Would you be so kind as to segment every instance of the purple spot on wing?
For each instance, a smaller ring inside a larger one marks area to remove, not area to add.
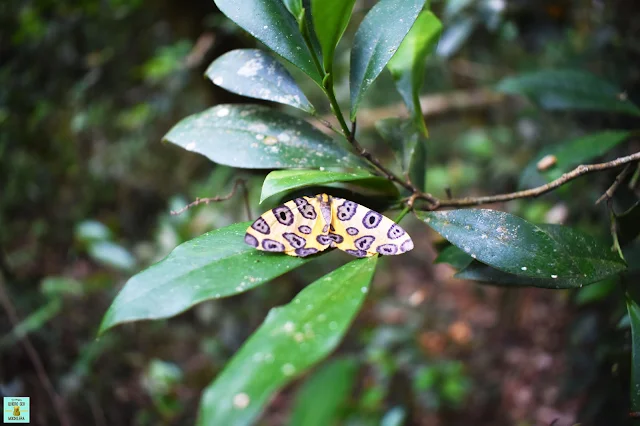
[[[354,236],[358,234],[359,232],[359,230],[357,228],[353,227],[348,227],[346,230],[349,235]]]
[[[265,251],[276,252],[281,252],[285,251],[285,247],[282,243],[269,239],[264,239],[262,242],[262,246]]]
[[[375,240],[375,237],[371,236],[364,236],[359,238],[354,241],[356,248],[360,250],[368,250],[372,244]]]
[[[370,229],[374,228],[378,226],[382,220],[383,216],[379,213],[373,211],[369,211],[364,217],[362,221],[363,225],[367,228]]]
[[[360,258],[365,257],[367,256],[367,252],[363,250],[353,250],[349,249],[345,252],[349,254]]]
[[[330,245],[334,240],[328,235],[318,235],[316,239],[320,244],[325,245]]]
[[[344,238],[340,235],[332,233],[329,233],[328,235],[330,239],[331,239],[336,243],[342,243],[344,240]]]
[[[400,251],[403,252],[407,252],[413,249],[414,247],[413,241],[410,239],[408,239],[401,244]]]
[[[392,225],[387,233],[387,236],[391,239],[396,239],[400,237],[405,234],[405,231],[399,226],[395,224],[393,225]]]
[[[305,257],[318,252],[318,250],[314,248],[299,248],[295,250],[295,252],[296,254],[301,257]]]
[[[263,234],[268,235],[270,232],[270,228],[264,218],[260,217],[251,225],[251,228]]]
[[[312,230],[309,226],[303,225],[299,227],[298,230],[304,234],[311,234]]]
[[[294,248],[301,248],[305,246],[307,241],[303,238],[294,233],[284,233],[283,236],[291,245]]]
[[[287,206],[283,205],[273,209],[272,211],[275,217],[278,222],[284,225],[291,225],[294,219],[292,211]]]
[[[398,251],[398,247],[394,244],[385,244],[378,246],[376,251],[381,254],[386,255],[392,255],[397,253]]]
[[[345,201],[343,204],[338,207],[337,212],[337,216],[339,220],[344,221],[351,219],[356,213],[357,208],[357,204],[353,202],[349,201]]]
[[[248,233],[247,232],[244,239],[245,243],[253,247],[258,247],[259,243],[257,239],[252,235]]]

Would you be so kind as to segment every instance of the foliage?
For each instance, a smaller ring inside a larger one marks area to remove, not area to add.
[[[428,134],[419,100],[425,69],[424,64],[440,36],[441,24],[432,12],[422,10],[425,1],[380,0],[362,19],[351,46],[351,128],[346,123],[334,91],[333,65],[336,48],[349,21],[353,2],[341,2],[339,7],[328,7],[320,2],[303,3],[256,0],[241,3],[216,0],[217,5],[223,13],[309,77],[322,89],[340,126],[337,138],[328,137],[305,121],[263,105],[220,105],[180,121],[164,138],[170,142],[203,155],[218,163],[240,168],[286,169],[269,173],[263,184],[261,200],[305,188],[337,182],[382,187],[381,180],[400,184],[402,191],[411,190],[415,199],[430,199],[419,191],[425,181],[424,150]],[[198,424],[249,424],[258,416],[274,393],[322,359],[336,347],[366,295],[377,261],[373,259],[352,261],[312,283],[287,305],[273,310],[203,394]],[[512,214],[489,210],[459,210],[421,213],[419,205],[409,204],[398,220],[415,206],[416,216],[472,258],[462,262],[448,256],[440,259],[463,267],[459,277],[503,285],[567,288],[581,287],[625,272],[625,260],[592,237],[569,227],[533,224]],[[272,278],[306,262],[300,259],[258,252],[243,244],[242,234],[248,223],[236,223],[180,245],[168,258],[130,279],[105,316],[102,331],[122,322],[172,316],[200,302],[236,294],[266,283]],[[213,61],[206,74],[215,84],[239,94],[296,107],[313,117],[317,114],[289,72],[272,57],[258,50],[235,50]],[[543,110],[586,108],[637,114],[637,106],[616,97],[619,91],[611,84],[588,73],[561,70],[508,78],[498,84],[498,90],[530,96]],[[359,146],[354,129],[358,110],[365,94],[387,65],[412,117],[408,119],[382,122],[379,127],[402,163],[405,183]],[[629,133],[612,131],[559,146],[557,170],[566,170],[571,163],[594,157],[628,139]],[[461,371],[458,367],[443,375],[442,398],[458,404],[467,386],[454,377]],[[425,368],[416,377],[417,390],[433,388],[438,373]],[[612,141],[598,151],[591,148],[605,138]],[[402,192],[386,191],[402,204]],[[561,154],[562,146],[571,149],[572,156]]]

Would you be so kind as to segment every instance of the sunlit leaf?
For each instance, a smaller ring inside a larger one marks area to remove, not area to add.
[[[252,423],[269,400],[276,392],[330,353],[339,343],[359,309],[367,293],[375,268],[377,256],[353,261],[326,275],[308,286],[289,304],[272,310],[263,323],[245,343],[215,380],[206,389],[201,401],[198,425],[248,425]]]
[[[355,0],[311,0],[311,9],[314,27],[323,55],[325,72],[331,73],[335,49],[347,26],[350,19]]]
[[[625,113],[635,115],[640,115],[640,109],[626,98],[620,89],[608,81],[588,72],[580,70],[568,70],[543,70],[504,79],[497,86],[497,90],[506,93],[524,95],[544,109],[553,110],[584,110]]]
[[[453,56],[463,45],[467,41],[477,25],[477,21],[472,17],[463,17],[452,22],[447,25],[441,37],[437,47],[437,55],[447,58]]]
[[[118,269],[124,271],[130,271],[136,266],[136,261],[134,257],[127,249],[120,245],[110,241],[96,241],[88,245],[87,250],[90,257],[97,262],[103,265]]]
[[[605,243],[571,228],[557,225],[535,225],[509,213],[483,209],[464,209],[439,212],[419,212],[417,216],[452,243],[462,249],[473,258],[500,271],[524,277],[562,282],[568,284],[557,284],[576,287],[599,281],[626,269],[626,265]],[[546,284],[539,286],[554,287]]]
[[[338,359],[322,367],[309,378],[298,392],[295,399],[289,423],[290,426],[324,426],[334,424],[340,408],[349,397],[353,388],[358,368],[357,362],[352,359]]]
[[[354,120],[361,101],[366,91],[375,80],[398,49],[425,4],[425,0],[380,0],[367,14],[356,32],[351,54],[350,82],[351,106],[350,120]]]
[[[238,294],[263,284],[313,259],[313,257],[301,258],[259,251],[244,242],[245,230],[252,222],[236,224],[210,232],[182,244],[176,248],[163,260],[130,278],[113,302],[103,319],[100,332],[121,323],[140,320],[166,318],[178,314],[203,301]]]
[[[182,120],[170,130],[165,139],[190,151],[199,153],[218,163],[235,167],[264,169],[283,168],[349,167],[358,167],[362,164],[360,159],[335,143],[333,139],[321,132],[305,121],[264,106],[254,105],[219,105],[205,111],[188,117]]]
[[[418,17],[407,35],[396,52],[387,65],[395,82],[396,86],[419,128],[426,134],[426,129],[423,119],[419,96],[424,80],[427,56],[430,55],[437,43],[442,30],[442,24],[431,11],[423,11]]]
[[[543,148],[525,168],[522,173],[520,179],[520,186],[525,187],[541,185],[557,178],[581,164],[603,155],[619,144],[629,139],[632,133],[627,131],[604,131],[573,139]],[[538,170],[538,164],[544,157],[553,156],[555,161],[552,165],[545,170]]]
[[[299,8],[299,2],[288,1],[286,6],[281,0],[214,0],[220,11],[275,52],[286,59],[299,68],[314,80],[318,85],[322,86],[322,79],[314,64],[310,53],[299,30],[296,20],[286,7]]]
[[[283,170],[281,171],[273,171],[266,177],[262,187],[261,202],[274,195],[295,189],[311,186],[340,182],[347,182],[355,185],[373,189],[391,195],[398,195],[398,190],[388,179],[372,175],[365,171],[359,171],[351,173],[345,172],[324,171],[312,170]]]
[[[210,65],[205,74],[215,84],[227,90],[244,96],[271,101],[292,106],[313,114],[314,109],[289,72],[273,57],[267,53],[258,49],[238,49],[229,52],[219,57]]]

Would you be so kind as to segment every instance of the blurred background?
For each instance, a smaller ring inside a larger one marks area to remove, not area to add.
[[[177,245],[209,230],[246,220],[240,196],[222,203],[194,208],[176,217],[169,214],[196,198],[228,194],[236,177],[248,178],[254,215],[268,208],[258,203],[263,171],[234,171],[160,140],[180,118],[219,103],[247,101],[211,85],[202,74],[211,61],[229,49],[256,46],[255,41],[218,12],[212,0],[3,0],[0,9],[0,394],[31,396],[31,422],[49,426],[60,422],[48,391],[47,379],[58,394],[71,425],[193,425],[201,392],[274,306],[286,303],[309,282],[348,260],[337,253],[240,296],[203,304],[172,319],[123,325],[97,338],[100,319],[128,277],[167,255]],[[433,263],[439,238],[413,218],[405,222],[418,246],[410,254],[382,261],[366,304],[334,359],[355,364],[354,376],[337,375],[327,382],[315,381],[311,399],[302,379],[278,395],[258,422],[262,425],[297,424],[290,412],[301,413],[347,378],[354,383],[336,415],[337,424],[358,425],[599,425],[627,424],[629,361],[628,325],[617,325],[624,312],[623,296],[611,282],[593,285],[578,292],[500,288],[455,280],[450,266]],[[630,99],[640,100],[640,3],[630,0],[432,0],[432,9],[445,25],[437,56],[429,61],[425,88],[426,116],[431,136],[429,151],[429,190],[441,197],[449,187],[455,196],[489,194],[515,190],[522,170],[542,147],[594,131],[638,127],[630,117],[598,113],[546,113],[525,102],[500,96],[489,89],[502,78],[524,72],[552,68],[585,69],[617,84]],[[609,229],[607,210],[592,203],[615,178],[615,171],[583,178],[543,198],[489,207],[513,212],[531,221],[563,223],[606,237]],[[372,126],[375,119],[406,114],[388,73],[373,86],[361,111],[361,142],[386,159],[391,157]],[[375,1],[357,1],[353,21],[340,45],[337,92],[342,103],[348,101],[348,48],[358,22]],[[329,112],[312,83],[293,71],[317,108]],[[607,154],[607,159],[639,150],[638,142]],[[322,377],[322,366],[308,374]]]

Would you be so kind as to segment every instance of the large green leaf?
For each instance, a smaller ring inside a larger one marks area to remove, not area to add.
[[[281,171],[273,171],[266,177],[262,187],[261,202],[274,195],[295,189],[311,186],[321,185],[339,182],[348,182],[355,185],[376,190],[391,195],[398,196],[398,189],[387,179],[373,175],[365,171],[359,171],[351,173],[343,172],[308,170],[283,170]]]
[[[418,17],[407,35],[402,42],[398,50],[387,65],[390,71],[398,89],[416,122],[419,127],[426,133],[419,97],[419,93],[424,81],[426,59],[436,46],[442,30],[442,25],[438,18],[430,11],[423,11]]]
[[[335,143],[330,137],[321,132],[305,121],[264,106],[254,105],[219,105],[202,112],[188,117],[182,120],[170,130],[165,139],[184,148],[201,154],[218,163],[235,167],[264,169],[283,168],[347,167],[357,167],[362,164],[360,159]]]
[[[234,295],[258,286],[303,264],[312,258],[301,258],[264,252],[255,249],[244,242],[245,231],[251,222],[236,224],[210,232],[182,244],[172,251],[168,257],[129,279],[116,298],[105,315],[100,328],[100,332],[121,323],[139,320],[165,318],[178,314],[203,301]]]
[[[252,424],[270,398],[279,390],[326,356],[336,348],[362,304],[374,273],[377,256],[353,261],[319,279],[307,287],[290,303],[282,307],[273,309],[259,328],[245,343],[212,384],[207,387],[202,397],[198,425],[232,425],[236,426]]]
[[[634,412],[640,412],[640,306],[627,294],[627,308],[631,326],[632,350],[630,386],[630,409]]]
[[[375,80],[395,53],[424,6],[426,0],[380,0],[367,14],[356,32],[351,54],[350,83],[351,107],[351,121],[355,120],[360,103],[365,92]]]
[[[316,34],[321,48],[324,61],[324,68],[326,73],[332,73],[333,60],[335,49],[347,26],[350,19],[355,0],[311,0],[311,9],[313,22]]]
[[[219,9],[228,17],[275,52],[289,61],[311,77],[318,85],[322,86],[322,78],[314,64],[309,50],[299,30],[298,23],[282,1],[278,0],[214,0]],[[287,2],[290,7],[298,7],[299,2]]]
[[[554,145],[546,147],[537,154],[533,161],[530,162],[523,171],[520,178],[520,186],[523,187],[535,186],[546,183],[559,177],[564,173],[569,171],[575,167],[605,154],[614,147],[630,138],[632,133],[628,131],[604,131],[573,139]],[[540,160],[551,155],[555,157],[555,164],[543,171],[538,170],[537,165]]]
[[[213,83],[227,90],[244,96],[271,101],[292,106],[313,114],[315,110],[289,72],[272,56],[265,52],[258,49],[237,49],[224,54],[216,59],[208,68],[205,74]]]
[[[349,397],[352,390],[358,369],[358,363],[353,359],[338,359],[324,366],[311,377],[297,393],[289,422],[289,426],[324,426],[334,424],[340,408]]]
[[[417,216],[438,232],[453,244],[461,248],[473,258],[500,271],[529,278],[554,280],[570,283],[571,286],[579,286],[595,282],[626,269],[626,264],[605,244],[590,236],[571,228],[557,225],[535,225],[508,213],[483,209],[465,209],[439,212],[419,212]]]
[[[544,70],[512,77],[506,78],[497,85],[497,90],[506,93],[524,95],[545,109],[552,110],[584,110],[614,112],[640,115],[640,109],[626,98],[620,89],[608,81],[585,71],[577,70]]]

